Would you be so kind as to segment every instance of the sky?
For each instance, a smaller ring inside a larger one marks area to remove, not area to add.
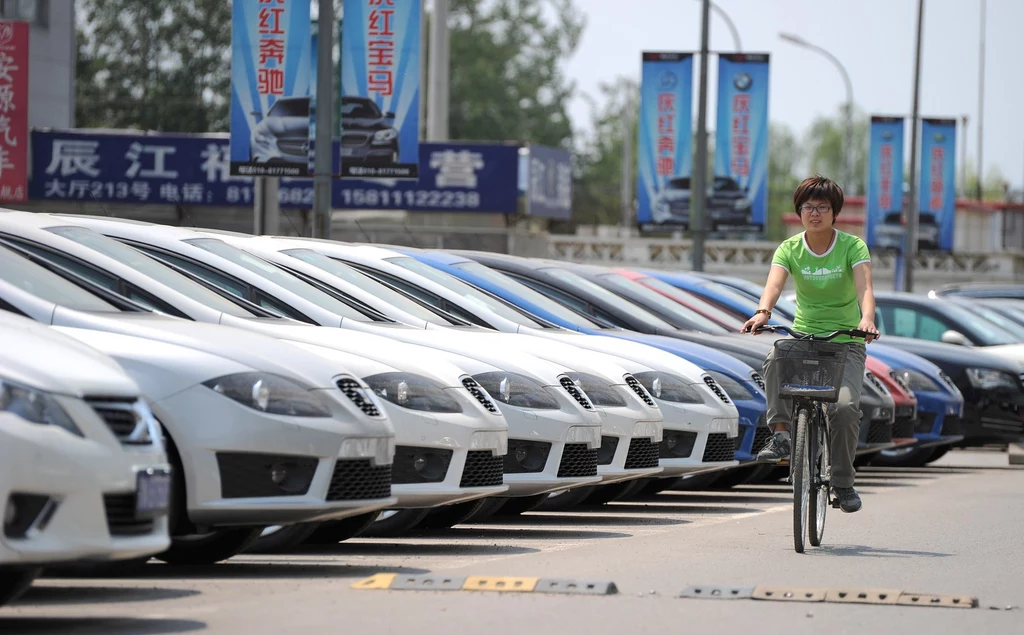
[[[736,26],[744,52],[768,52],[771,56],[769,118],[787,125],[801,138],[816,116],[836,116],[847,95],[840,72],[824,55],[780,39],[779,32],[793,33],[833,54],[848,71],[856,106],[869,115],[911,115],[917,0],[716,0]],[[983,165],[986,175],[996,166],[1015,190],[1024,187],[1024,104],[1024,0],[925,0],[921,61],[920,116],[958,118],[957,173],[959,179],[963,137],[961,117],[967,115],[967,161],[976,168],[978,151],[979,71],[982,2],[986,4]],[[701,2],[696,0],[576,0],[588,20],[578,51],[566,64],[566,72],[580,91],[597,98],[599,85],[620,75],[639,80],[641,51],[700,51]],[[710,51],[733,52],[736,46],[724,20],[713,10],[710,23]],[[708,127],[714,128],[717,58],[711,55],[708,66]],[[572,100],[569,112],[578,128],[590,128],[590,106],[581,95]],[[696,121],[698,60],[694,58],[694,126]]]

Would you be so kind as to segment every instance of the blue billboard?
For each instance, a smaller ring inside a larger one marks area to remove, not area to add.
[[[655,229],[659,226],[689,226],[690,197],[692,92],[693,53],[643,52],[642,58],[637,157],[638,162],[636,222],[644,229]]]
[[[714,166],[714,177],[710,183],[707,207],[708,220],[707,225],[711,231],[763,231],[767,217],[767,192],[769,157],[768,138],[769,54],[719,54],[717,115]]]
[[[401,178],[414,179],[418,177],[419,134],[421,0],[345,0],[341,48],[341,142],[340,149],[342,178]]]
[[[920,174],[918,238],[919,248],[952,251],[954,242],[955,216],[956,209],[955,183],[956,119],[923,118],[922,123],[921,170]]]
[[[868,248],[901,249],[904,240],[903,202],[904,117],[871,116],[865,217],[865,238]]]
[[[520,162],[521,170],[525,163],[525,173],[520,176],[525,182],[524,193],[526,197],[526,215],[567,220],[572,218],[573,173],[571,152],[544,146],[530,146],[524,154],[527,160]]]
[[[229,139],[225,134],[184,135],[174,134],[51,132],[31,132],[32,170],[29,191],[30,200],[60,200],[138,205],[161,204],[188,206],[249,206],[253,204],[253,178],[230,174]],[[384,209],[417,211],[517,213],[518,202],[518,144],[424,143],[419,146],[420,179],[412,180],[332,180],[332,209]],[[284,177],[280,179],[279,200],[283,207],[312,208],[313,199],[313,179]]]
[[[307,174],[311,73],[310,0],[233,0],[230,130],[230,170],[233,175],[261,176],[297,176]]]

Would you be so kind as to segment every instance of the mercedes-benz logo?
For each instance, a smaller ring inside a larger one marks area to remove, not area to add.
[[[752,84],[752,79],[748,73],[740,72],[734,78],[734,87],[740,91],[745,91],[749,90]]]
[[[676,87],[678,83],[678,78],[675,72],[669,71],[664,71],[659,74],[658,79],[659,87],[664,90],[670,90]]]
[[[891,140],[894,136],[892,131],[888,130],[884,130],[881,134],[881,138],[884,140]]]

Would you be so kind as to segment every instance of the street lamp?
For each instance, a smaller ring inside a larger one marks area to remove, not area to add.
[[[796,45],[804,47],[820,53],[836,65],[840,72],[844,81],[847,95],[845,117],[845,145],[844,154],[845,172],[844,181],[847,189],[852,192],[853,171],[852,158],[853,128],[852,120],[853,102],[852,84],[844,67],[835,56],[820,47],[810,43],[798,35],[786,33],[779,33],[780,38]]]
[[[722,17],[730,31],[732,36],[736,52],[742,52],[742,48],[739,34],[737,29],[730,17],[718,4],[711,2],[710,4],[710,8]],[[702,0],[695,0],[698,2],[702,2]]]

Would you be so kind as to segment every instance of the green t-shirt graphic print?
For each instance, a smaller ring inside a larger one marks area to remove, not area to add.
[[[836,330],[857,328],[861,319],[853,270],[858,265],[870,262],[870,254],[864,241],[858,237],[835,229],[835,239],[831,247],[822,255],[815,255],[807,245],[803,232],[782,242],[774,254],[772,265],[782,267],[788,271],[793,280],[796,292],[797,310],[794,321],[794,328],[799,331],[815,334],[827,334]],[[841,342],[864,342],[845,336],[839,336],[832,341]]]

